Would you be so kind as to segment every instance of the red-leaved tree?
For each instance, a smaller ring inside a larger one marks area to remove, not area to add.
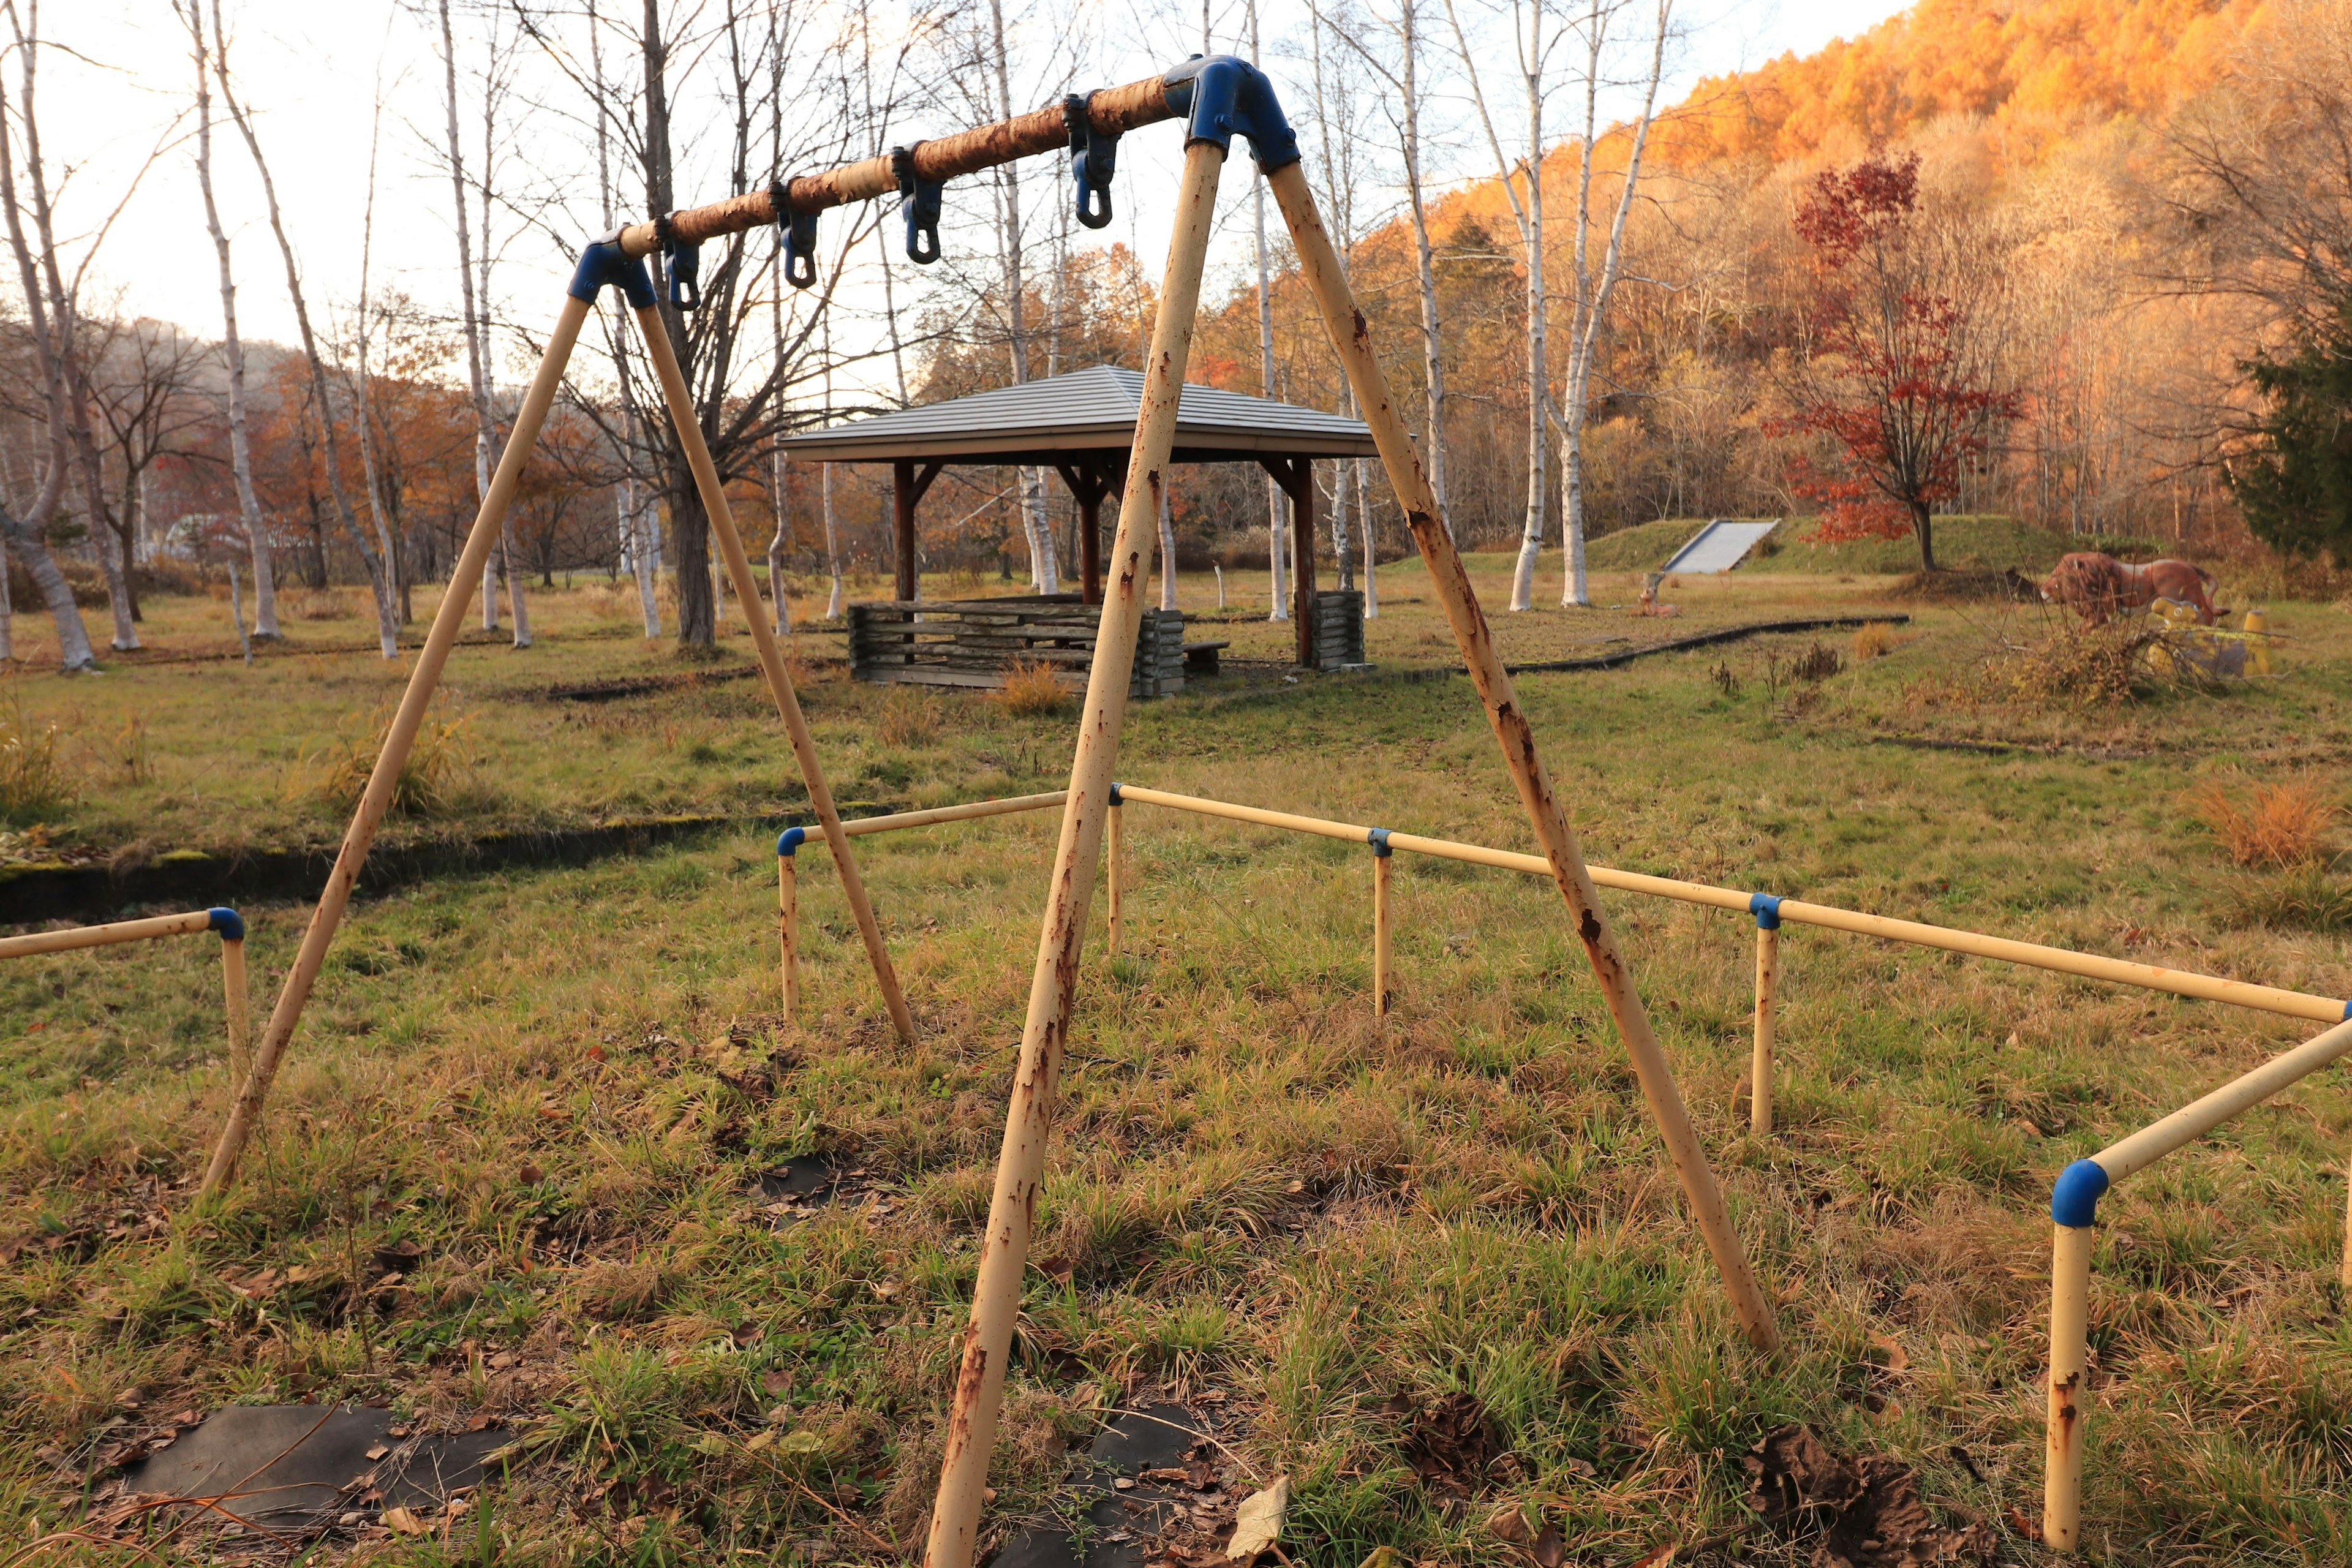
[[[2000,383],[1996,332],[2003,271],[1996,236],[1957,212],[1932,211],[1921,204],[1916,153],[1893,159],[1875,153],[1849,169],[1823,171],[1800,199],[1793,224],[1813,260],[1807,340],[1786,389],[1792,411],[1766,422],[1768,434],[1821,438],[1789,463],[1791,487],[1822,507],[1816,537],[1830,542],[1915,536],[1923,570],[1936,571],[1931,515],[1935,507],[1957,497],[1964,465],[1987,454],[2001,428],[2021,414],[2020,395]]]

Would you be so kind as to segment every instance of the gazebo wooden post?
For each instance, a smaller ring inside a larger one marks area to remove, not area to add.
[[[1099,525],[1099,505],[1105,495],[1117,488],[1108,473],[1094,460],[1081,459],[1076,463],[1056,460],[1053,465],[1077,503],[1080,514],[1079,541],[1083,604],[1098,605],[1102,602]]]
[[[914,462],[903,459],[893,462],[894,544],[896,581],[894,596],[902,603],[916,600],[919,587],[915,553],[915,518]]]
[[[1316,595],[1315,491],[1311,457],[1290,458],[1260,458],[1260,462],[1288,498],[1291,507],[1293,576],[1292,591],[1296,661],[1303,668],[1316,668],[1314,606]]]
[[[914,459],[901,459],[893,462],[894,531],[896,561],[895,595],[899,602],[915,602],[920,597],[915,524],[916,509],[943,466],[939,460],[925,461],[919,472]]]

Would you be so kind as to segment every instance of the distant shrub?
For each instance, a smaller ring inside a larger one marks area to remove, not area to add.
[[[1057,678],[1054,666],[1039,661],[1016,660],[1006,668],[1003,684],[992,698],[1005,712],[1021,717],[1051,715],[1061,711],[1069,697]]]
[[[1790,667],[1790,674],[1795,680],[1805,682],[1819,682],[1839,673],[1844,666],[1840,655],[1833,649],[1816,640],[1801,654],[1795,658]]]
[[[1853,657],[1857,665],[1888,655],[1895,645],[1893,629],[1890,624],[1883,622],[1871,622],[1856,629],[1852,641]]]
[[[473,766],[467,716],[437,720],[428,713],[421,726],[394,786],[389,809],[392,814],[424,817],[446,811]],[[363,795],[391,725],[394,710],[388,706],[379,710],[367,736],[345,735],[324,752],[303,758],[317,797],[342,813],[353,810]]]
[[[58,753],[60,733],[54,722],[37,727],[24,713],[21,696],[12,686],[5,707],[0,707],[0,820],[26,821],[70,803],[74,792]]]
[[[2293,868],[2315,865],[2328,855],[2328,837],[2341,813],[2336,803],[2315,780],[2300,779],[2253,785],[2244,799],[2220,781],[2210,781],[2189,793],[2189,807],[2237,865],[2252,867]]]

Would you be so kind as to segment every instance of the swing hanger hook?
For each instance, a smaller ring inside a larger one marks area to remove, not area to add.
[[[1075,185],[1077,221],[1085,227],[1099,229],[1108,226],[1112,218],[1111,187],[1119,135],[1093,129],[1088,112],[1093,93],[1066,95],[1062,105]]]
[[[921,179],[916,170],[916,153],[921,143],[893,148],[889,155],[906,221],[906,253],[910,260],[927,266],[941,258],[938,227],[940,218],[944,181]]]
[[[656,234],[664,256],[667,302],[681,312],[691,312],[699,306],[698,272],[699,245],[681,240],[676,231],[671,216],[665,214],[655,217]]]
[[[817,278],[815,257],[817,211],[798,211],[790,206],[788,182],[779,179],[769,186],[769,195],[783,253],[783,272],[786,280],[795,289],[804,289],[814,285]]]

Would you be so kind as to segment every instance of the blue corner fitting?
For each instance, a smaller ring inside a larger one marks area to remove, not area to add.
[[[2352,1022],[2352,1000],[2347,1000],[2345,1005],[2343,1012],[2343,1019],[2347,1022]]]
[[[1238,133],[1247,138],[1261,173],[1270,174],[1301,160],[1296,134],[1287,124],[1271,81],[1252,64],[1231,55],[1193,56],[1163,77],[1167,104],[1188,119],[1187,146],[1206,140],[1229,153],[1232,136]]]
[[[1759,930],[1777,930],[1780,925],[1780,906],[1782,900],[1780,897],[1761,893],[1755,893],[1750,896],[1749,908]]]
[[[802,826],[793,826],[782,831],[778,839],[776,847],[778,858],[790,858],[795,855],[798,848],[807,840],[807,830]]]
[[[1123,805],[1121,784],[1115,781],[1108,785],[1108,802],[1110,805],[1117,806]]]
[[[1388,858],[1392,852],[1390,841],[1391,830],[1380,826],[1368,829],[1367,837],[1376,858]]]
[[[2074,1228],[2088,1227],[2095,1223],[2097,1200],[2109,1189],[2111,1179],[2105,1170],[2095,1161],[2085,1159],[2072,1163],[2061,1173],[2053,1185],[2051,1213],[2054,1224]]]
[[[225,941],[242,941],[246,935],[245,922],[237,910],[226,907],[212,907],[208,910],[210,928]]]
[[[626,257],[619,244],[619,229],[591,242],[582,253],[569,293],[572,298],[593,302],[606,285],[619,288],[631,307],[642,309],[655,305],[657,299],[644,259]]]

